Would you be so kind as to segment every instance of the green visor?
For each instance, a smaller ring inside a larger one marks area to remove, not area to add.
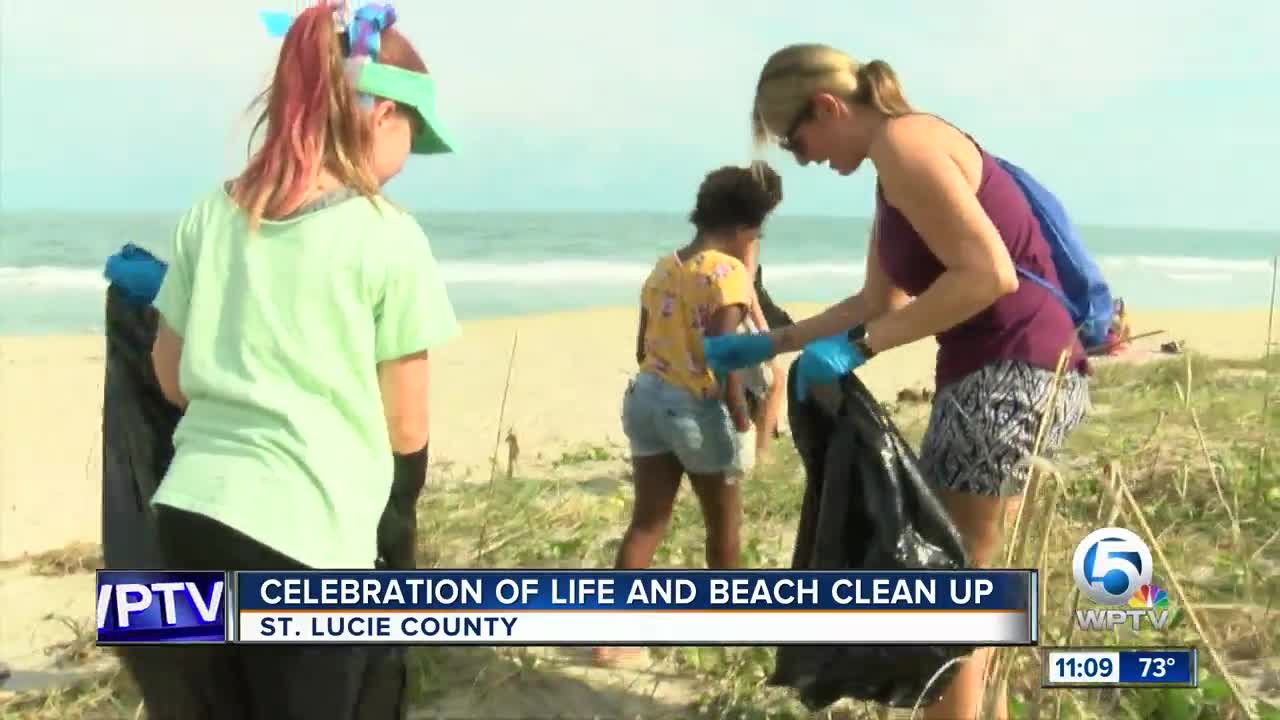
[[[423,120],[423,129],[412,141],[411,150],[412,154],[425,155],[457,152],[457,145],[438,117],[435,106],[435,89],[434,80],[429,74],[414,72],[393,66],[374,62],[367,62],[362,64],[355,88],[361,93],[387,99],[414,108]]]

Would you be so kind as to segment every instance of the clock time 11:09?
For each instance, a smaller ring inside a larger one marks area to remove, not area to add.
[[[1051,662],[1051,671],[1052,681],[1060,683],[1111,683],[1119,680],[1119,665],[1117,653],[1104,651],[1102,652],[1088,652],[1054,653]]]

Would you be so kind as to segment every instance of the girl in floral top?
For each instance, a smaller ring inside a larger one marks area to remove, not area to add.
[[[625,391],[622,422],[631,448],[635,493],[633,514],[616,559],[617,569],[642,569],[648,567],[668,525],[683,477],[687,474],[702,508],[707,530],[706,559],[709,568],[734,568],[739,556],[740,495],[736,479],[741,473],[738,435],[749,430],[751,421],[738,374],[716,377],[706,365],[702,351],[704,337],[734,333],[750,312],[755,297],[747,264],[753,261],[763,222],[781,200],[781,181],[771,168],[724,167],[709,174],[701,185],[690,220],[697,230],[691,243],[659,260],[643,286],[636,352],[639,372]],[[610,660],[606,650],[599,649],[596,660]]]

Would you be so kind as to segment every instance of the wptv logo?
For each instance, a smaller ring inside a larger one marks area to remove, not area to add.
[[[1166,592],[1152,582],[1152,558],[1146,543],[1131,531],[1120,528],[1102,528],[1092,532],[1077,545],[1073,559],[1073,574],[1075,583],[1080,592],[1100,607],[1076,611],[1076,627],[1080,630],[1110,630],[1123,625],[1130,625],[1134,631],[1139,631],[1144,621],[1155,630],[1162,630],[1168,626],[1173,613]]]
[[[97,570],[97,645],[223,643],[227,637],[227,586],[226,573],[205,571],[137,571]]]

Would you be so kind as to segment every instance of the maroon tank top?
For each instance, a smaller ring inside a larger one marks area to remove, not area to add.
[[[937,335],[938,349],[935,383],[939,389],[993,362],[1004,360],[1020,361],[1053,372],[1061,353],[1069,345],[1073,350],[1066,369],[1088,373],[1087,358],[1068,312],[1054,296],[1033,282],[1020,278],[1018,291],[1004,296],[969,320]],[[1053,286],[1061,288],[1048,246],[1028,202],[1012,177],[975,143],[982,157],[982,175],[976,197],[997,229],[1015,265],[1048,280]],[[878,182],[876,193],[878,226],[875,239],[881,265],[891,282],[912,296],[919,296],[936,281],[945,269],[902,213],[887,203]]]

